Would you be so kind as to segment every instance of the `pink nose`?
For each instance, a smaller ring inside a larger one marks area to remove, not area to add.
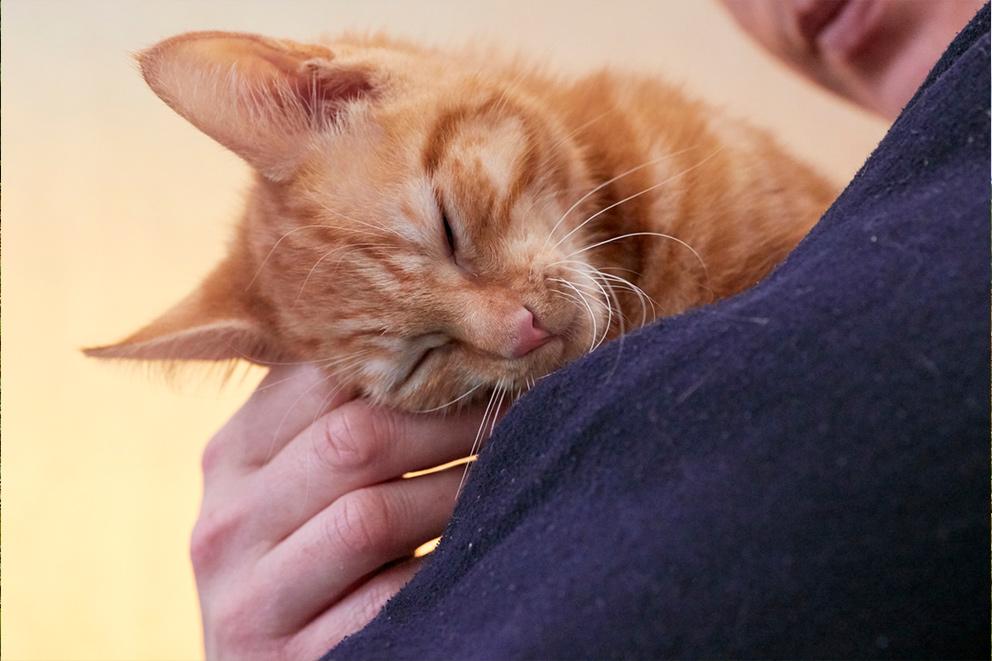
[[[518,358],[526,355],[543,345],[551,338],[550,334],[541,327],[530,310],[522,307],[514,316],[513,322],[516,326],[515,340],[511,350],[511,357]]]

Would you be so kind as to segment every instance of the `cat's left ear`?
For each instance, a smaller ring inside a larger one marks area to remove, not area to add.
[[[287,359],[277,348],[278,344],[266,322],[268,310],[244,291],[243,284],[252,274],[246,272],[247,266],[230,255],[188,296],[149,324],[118,343],[83,349],[85,354],[92,357],[155,361],[203,360],[209,361],[243,359],[263,364]]]
[[[330,49],[321,45],[308,45],[247,34],[216,32],[194,32],[170,38],[140,53],[137,58],[144,78],[155,93],[177,112],[207,134],[241,156],[269,179],[280,180],[292,173],[315,133],[335,124],[348,104],[374,98],[378,92],[372,69],[353,63],[340,63]]]

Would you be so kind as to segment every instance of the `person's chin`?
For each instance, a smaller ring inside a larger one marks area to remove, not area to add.
[[[923,40],[918,39],[919,24],[900,2],[848,0],[829,24],[825,25],[816,38],[815,43],[819,56],[847,91],[847,96],[884,116],[894,117],[919,85],[929,68],[930,58],[918,52]]]
[[[887,60],[884,66],[872,72],[874,78],[868,81],[873,91],[872,100],[874,109],[884,116],[894,119],[910,99],[922,83],[941,52],[932,52],[932,45],[925,40],[918,39]]]
[[[885,27],[888,3],[881,1],[868,2],[853,0],[849,0],[842,4],[840,9],[833,14],[828,22],[822,25],[814,39],[817,50],[826,58],[837,61],[852,61],[864,56],[867,52],[872,50],[873,43],[878,41],[877,35]]]

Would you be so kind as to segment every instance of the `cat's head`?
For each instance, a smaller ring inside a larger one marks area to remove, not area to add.
[[[514,390],[585,352],[603,336],[609,323],[603,293],[593,283],[581,232],[566,236],[588,213],[588,200],[569,208],[592,184],[571,137],[520,80],[504,72],[482,70],[441,54],[375,39],[344,40],[327,47],[228,33],[190,33],[164,41],[138,56],[142,72],[152,89],[180,115],[246,160],[258,172],[248,206],[228,256],[192,294],[157,320],[118,344],[87,350],[94,356],[162,360],[246,358],[261,363],[311,361],[376,401],[413,410],[437,407],[471,391],[481,395],[498,385]],[[564,280],[586,282],[579,288],[562,284]]]

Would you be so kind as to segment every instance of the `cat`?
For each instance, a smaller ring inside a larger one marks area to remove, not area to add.
[[[153,92],[193,125],[242,157],[255,171],[250,198],[227,255],[195,291],[157,319],[117,344],[86,349],[89,356],[169,361],[245,359],[263,364],[309,361],[376,403],[411,411],[455,409],[500,393],[519,393],[547,374],[635,327],[738,293],[759,281],[801,241],[836,193],[825,179],[781,150],[770,136],[653,78],[605,70],[575,79],[554,77],[533,66],[484,54],[436,50],[381,36],[346,36],[325,44],[305,44],[247,34],[199,31],[169,38],[138,55],[140,70]]]

